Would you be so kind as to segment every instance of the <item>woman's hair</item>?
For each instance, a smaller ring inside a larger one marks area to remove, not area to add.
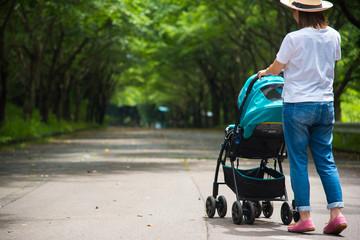
[[[303,28],[307,27],[320,28],[325,28],[328,24],[327,20],[324,15],[324,13],[323,11],[317,12],[310,12],[298,11],[299,13],[299,19],[298,24],[300,29]]]

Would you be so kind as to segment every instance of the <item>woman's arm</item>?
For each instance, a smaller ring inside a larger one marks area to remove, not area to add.
[[[285,64],[283,64],[277,61],[276,57],[274,61],[267,69],[263,70],[261,70],[258,72],[258,76],[261,81],[261,79],[262,76],[271,75],[276,75],[280,73],[283,68],[284,68]]]

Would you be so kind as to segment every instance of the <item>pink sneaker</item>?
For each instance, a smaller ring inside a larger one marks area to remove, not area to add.
[[[308,219],[300,223],[296,223],[289,226],[288,227],[288,231],[291,232],[295,232],[300,233],[314,231],[315,229],[313,222],[311,218]]]
[[[326,227],[325,227],[323,232],[326,234],[332,234],[336,235],[340,234],[343,230],[347,228],[347,223],[345,218],[343,215],[339,215],[330,222],[328,223]]]

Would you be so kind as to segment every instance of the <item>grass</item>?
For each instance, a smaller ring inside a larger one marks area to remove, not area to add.
[[[0,128],[0,143],[2,146],[7,145],[18,142],[30,140],[37,140],[45,136],[50,136],[56,134],[65,133],[69,133],[74,132],[80,129],[85,129],[99,127],[99,125],[94,123],[66,121],[62,120],[58,121],[56,117],[52,114],[49,115],[49,122],[48,124],[41,122],[41,118],[38,110],[34,111],[33,115],[31,119],[24,120],[21,116],[22,116],[22,110],[18,107],[14,105],[9,104],[7,107],[7,119],[6,123],[4,127]]]

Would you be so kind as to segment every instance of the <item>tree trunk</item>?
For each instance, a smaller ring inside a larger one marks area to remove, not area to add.
[[[90,98],[89,96],[89,100],[87,108],[86,117],[86,121],[89,122],[93,122],[94,118],[95,107],[96,103],[95,105],[95,99],[91,96]]]
[[[39,109],[41,118],[43,123],[49,123],[49,106],[50,108],[49,102],[50,100],[48,96],[49,91],[43,90],[46,88],[41,88],[44,89],[39,92],[41,93],[40,98]]]
[[[6,61],[4,49],[4,26],[0,26],[0,127],[4,126],[6,122],[6,111],[7,91],[7,87],[8,67],[8,62]]]
[[[193,115],[193,126],[196,128],[201,128],[201,111],[199,102],[194,102],[193,105],[194,106],[193,109],[192,113]]]
[[[210,90],[212,107],[212,111],[213,115],[212,120],[212,126],[216,126],[220,125],[220,100],[221,100],[219,96],[220,94],[218,88],[219,90],[218,84],[217,86],[216,70],[211,67],[204,59],[199,59],[198,63],[204,74],[207,82],[208,82]]]
[[[342,121],[341,114],[341,103],[340,99],[335,99],[334,104],[335,117],[335,121],[339,121],[340,122]]]
[[[37,93],[41,84],[42,72],[46,49],[48,41],[51,35],[51,30],[53,25],[53,21],[49,21],[44,36],[40,42],[39,38],[35,36],[38,33],[34,32],[29,32],[30,36],[32,36],[31,51],[24,46],[24,49],[28,56],[29,57],[30,65],[27,78],[25,88],[26,86],[26,93],[25,104],[23,110],[23,118],[25,119],[32,116],[33,111],[35,107],[35,102]],[[30,29],[29,22],[25,22],[26,29]]]
[[[27,75],[25,82],[25,103],[23,107],[23,119],[30,119],[32,116],[33,111],[35,106],[36,92],[36,78],[37,78],[35,69],[38,61],[35,57],[30,57],[30,66],[29,70],[30,70]]]
[[[57,36],[57,40],[54,47],[53,46],[52,58],[49,70],[46,77],[43,78],[40,87],[42,88],[40,92],[41,93],[40,112],[43,122],[48,123],[48,116],[50,112],[50,108],[51,106],[55,114],[58,111],[56,107],[58,103],[58,96],[59,92],[57,86],[58,81],[59,77],[58,73],[55,73],[55,69],[58,61],[60,59],[60,55],[62,48],[63,41],[65,34],[61,25],[60,26],[59,35]],[[54,87],[54,89],[51,88]],[[50,34],[51,36],[51,31]]]
[[[356,27],[359,29],[360,29],[360,20],[355,18],[356,14],[356,11],[355,11],[352,13],[350,9],[346,6],[345,1],[346,0],[336,0],[335,3],[340,6],[341,9],[344,14],[349,21],[351,23]],[[352,1],[347,1],[350,2]],[[352,9],[355,10],[357,9]]]
[[[76,89],[75,92],[75,106],[74,121],[77,122],[79,121],[80,110],[81,104],[83,97],[84,94],[82,93],[79,85],[76,85],[75,88]]]
[[[70,92],[72,80],[72,79],[67,73],[66,77],[65,86],[63,90],[63,94],[64,96],[63,101],[64,99],[63,108],[63,116],[65,120],[70,121],[71,119],[71,118],[70,99]]]
[[[4,22],[1,23],[0,28],[0,127],[4,126],[6,122],[6,111],[7,95],[7,91],[8,69],[8,61],[6,60],[5,51],[5,32],[7,24],[9,21],[14,9],[16,2],[16,0],[11,0],[13,1],[7,1],[3,2],[3,6],[7,3],[5,2],[10,2],[10,5],[5,17]]]
[[[217,97],[215,96],[217,95],[216,90],[211,90],[212,102],[212,110],[213,118],[212,116],[213,121],[212,122],[212,126],[219,126],[220,124],[220,105],[221,107],[219,100],[221,100]]]

